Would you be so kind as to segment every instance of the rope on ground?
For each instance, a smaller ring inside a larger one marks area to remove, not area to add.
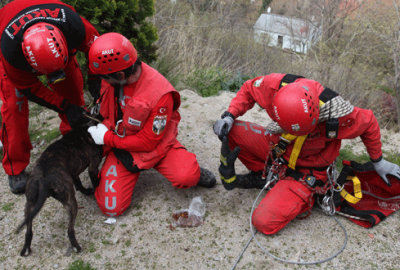
[[[265,249],[259,242],[255,236],[258,231],[259,230],[253,230],[252,220],[252,216],[255,208],[255,205],[264,190],[268,188],[269,184],[273,181],[269,182],[265,185],[265,186],[260,192],[254,202],[252,208],[250,215],[250,228],[252,235],[232,268],[232,270],[234,270],[245,251],[253,238],[261,249],[269,256],[273,258],[282,262],[293,264],[305,265],[309,265],[322,263],[328,261],[332,259],[341,253],[344,249],[347,244],[348,236],[347,238],[347,233],[344,227],[336,217],[332,216],[333,219],[339,224],[343,231],[344,237],[345,238],[344,243],[340,250],[335,253],[329,257],[325,259],[316,261],[306,262],[300,262],[292,261],[280,258],[272,254]]]

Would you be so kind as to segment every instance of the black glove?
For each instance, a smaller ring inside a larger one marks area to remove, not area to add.
[[[85,109],[79,106],[68,103],[65,108],[64,113],[65,113],[70,126],[73,128],[80,125],[87,123],[91,120],[84,115],[89,114]]]
[[[226,190],[231,190],[235,188],[237,184],[234,163],[241,149],[237,147],[232,151],[230,150],[229,145],[228,137],[225,135],[222,140],[221,154],[220,159],[221,163],[219,167],[219,170],[222,183]]]
[[[113,148],[113,152],[116,157],[124,166],[127,170],[133,173],[137,173],[144,170],[138,168],[137,165],[134,165],[134,161],[132,155],[126,150],[121,149]]]
[[[91,95],[94,99],[93,103],[95,104],[97,100],[100,96],[101,84],[101,80],[99,79],[91,79],[89,78],[87,82],[88,84],[88,89]]]

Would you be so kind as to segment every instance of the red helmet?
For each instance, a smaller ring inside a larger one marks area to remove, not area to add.
[[[137,52],[130,41],[125,37],[118,33],[107,33],[102,35],[94,41],[90,49],[89,54],[89,67],[92,72],[96,74],[106,75],[112,73],[123,70],[129,67],[134,65],[138,57]]]
[[[42,75],[49,75],[54,72],[58,72],[64,68],[68,59],[68,50],[65,38],[61,31],[55,26],[45,23],[38,23],[29,27],[25,32],[23,36],[22,47],[23,52],[29,64]]]
[[[319,118],[319,99],[317,94],[306,86],[299,83],[291,83],[281,88],[275,96],[273,102],[274,116],[275,114],[276,121],[282,129],[291,134],[300,136],[301,135],[305,135],[311,133],[315,128]]]

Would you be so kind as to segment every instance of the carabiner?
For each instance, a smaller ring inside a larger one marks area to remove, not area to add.
[[[118,132],[118,130],[119,124],[123,122],[122,118],[121,120],[117,121],[115,128],[115,131],[116,135],[122,138],[126,137],[125,136],[125,127],[123,127],[123,133],[121,136]]]
[[[93,108],[91,110],[90,114],[91,116],[95,115],[95,116],[99,115],[100,109],[100,103],[96,103],[98,104],[95,104]]]
[[[333,199],[330,197],[326,195],[323,199],[321,207],[324,213],[328,215],[334,215],[336,211]]]
[[[344,189],[344,185],[342,186],[341,186],[338,184],[337,183],[335,187],[334,188],[335,193],[336,192],[340,192]]]

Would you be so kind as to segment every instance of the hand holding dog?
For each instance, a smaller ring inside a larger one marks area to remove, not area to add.
[[[88,128],[88,131],[92,137],[94,141],[97,145],[104,145],[104,138],[105,134],[108,130],[108,129],[104,124],[100,123],[96,126],[93,126]]]

